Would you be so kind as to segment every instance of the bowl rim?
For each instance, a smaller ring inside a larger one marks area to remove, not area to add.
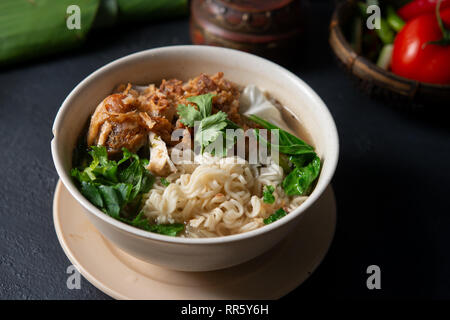
[[[351,57],[350,65],[349,69],[352,69],[355,62],[359,60],[364,64],[374,69],[373,71],[393,80],[412,87],[411,93],[415,94],[419,86],[436,90],[450,90],[450,84],[444,84],[430,83],[411,79],[397,75],[391,71],[385,70],[374,63],[364,56],[356,53],[356,52],[351,46],[343,32],[341,14],[346,6],[356,5],[356,0],[347,0],[339,3],[336,7],[333,13],[330,25],[330,43],[332,38],[341,43],[342,47],[346,50],[349,57]],[[347,65],[345,61],[342,60],[340,56],[336,51],[337,50],[332,44],[331,46],[333,51],[339,60],[340,60]],[[389,89],[392,91],[399,92],[394,89]],[[360,76],[354,75],[360,78]]]
[[[293,73],[273,62],[261,57],[248,53],[228,48],[197,45],[177,45],[175,46],[168,46],[145,50],[128,55],[115,60],[94,71],[80,82],[66,97],[58,111],[52,127],[53,138],[51,142],[51,151],[54,164],[60,178],[73,197],[83,206],[86,211],[103,221],[121,231],[137,237],[169,243],[186,244],[203,244],[201,245],[233,242],[255,237],[271,231],[294,220],[311,206],[323,193],[331,181],[337,166],[339,154],[339,139],[337,129],[333,118],[325,103],[311,87]],[[326,161],[329,162],[330,169],[328,176],[322,176],[321,186],[317,185],[306,201],[296,209],[284,217],[270,224],[251,231],[233,235],[207,238],[187,238],[175,237],[154,233],[137,228],[115,219],[106,214],[89,202],[80,192],[73,182],[69,174],[65,171],[57,149],[58,143],[58,133],[64,122],[66,114],[79,93],[93,82],[96,78],[100,77],[109,70],[145,57],[150,58],[154,55],[186,50],[195,52],[199,50],[208,51],[212,55],[223,53],[237,57],[257,60],[259,64],[266,65],[276,69],[285,75],[290,80],[304,88],[304,93],[315,103],[325,122],[329,126],[328,130],[331,134],[327,137],[335,150],[335,152],[329,154]]]

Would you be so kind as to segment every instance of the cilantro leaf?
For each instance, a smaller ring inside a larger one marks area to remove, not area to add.
[[[73,178],[81,183],[82,182],[89,182],[92,180],[90,176],[85,172],[85,170],[80,171],[78,168],[73,168],[71,171],[71,175]],[[94,177],[95,180],[95,174],[93,177]]]
[[[201,120],[207,118],[211,116],[212,106],[212,99],[215,95],[210,93],[202,95],[189,97],[185,100],[197,104],[198,110],[192,106],[180,104],[177,108],[179,117],[181,122],[186,125],[193,128],[196,121],[203,121]]]
[[[185,125],[189,127],[194,127],[196,121],[200,121],[202,118],[202,116],[200,112],[192,106],[180,104],[177,108],[179,117],[181,122]]]
[[[272,204],[275,202],[275,198],[273,194],[274,190],[275,190],[274,186],[270,185],[267,185],[264,190],[263,193],[263,202],[270,204]]]
[[[220,111],[217,113],[206,118],[202,119],[196,133],[195,140],[200,143],[202,147],[205,147],[216,140],[222,134],[222,130],[228,126],[226,121],[227,117],[226,113]]]
[[[149,173],[145,167],[147,163],[144,159],[141,159],[135,154],[130,153],[127,149],[124,148],[124,157],[121,161],[125,159],[130,161],[131,163],[128,167],[122,170],[119,174],[119,180],[124,183],[133,185],[132,190],[130,197],[130,201],[136,198],[138,194],[146,193],[150,190],[152,186],[154,181],[154,177]]]
[[[274,222],[278,220],[287,215],[286,211],[280,208],[275,213],[271,215],[263,221],[266,225]]]
[[[220,124],[223,126],[222,128],[226,127],[228,124],[226,120],[227,120],[227,114],[224,112],[220,111],[218,112],[202,119],[200,124],[204,129]]]
[[[212,99],[215,95],[211,93],[201,95],[195,96],[193,96],[186,99],[190,102],[191,102],[195,103],[198,107],[201,114],[202,118],[205,118],[211,115],[212,109]]]
[[[140,160],[139,156],[138,155],[131,152],[127,149],[126,148],[122,148],[122,152],[123,154],[122,158],[117,164],[119,165],[123,163],[132,158],[136,160]],[[143,160],[142,158],[141,162]]]
[[[215,94],[208,93],[203,95],[195,96],[187,98],[188,101],[197,104],[198,110],[192,106],[178,105],[178,114],[182,123],[190,127],[198,125],[194,139],[200,146],[203,153],[207,147],[218,139],[224,139],[224,150],[222,150],[215,152],[215,156],[222,156],[226,155],[226,150],[227,142],[232,140],[227,138],[225,131],[226,128],[236,129],[240,127],[229,119],[225,112],[220,111],[212,115],[212,100]]]

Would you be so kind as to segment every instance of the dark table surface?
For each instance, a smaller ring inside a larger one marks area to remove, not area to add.
[[[325,101],[336,121],[341,143],[339,164],[333,182],[338,208],[338,221],[335,239],[325,260],[306,282],[286,297],[291,299],[313,297],[344,298],[450,298],[450,253],[447,246],[450,241],[450,214],[448,205],[450,173],[450,126],[447,121],[443,124],[392,108],[361,93],[335,63],[327,41],[329,21],[333,6],[327,1],[314,1],[308,27],[309,35],[292,54],[293,58],[279,62],[306,81]],[[0,299],[109,299],[106,295],[99,291],[84,279],[80,290],[68,290],[66,269],[70,264],[59,244],[54,229],[52,217],[52,199],[58,178],[50,154],[51,126],[60,105],[66,96],[80,81],[98,68],[118,58],[141,50],[163,46],[189,43],[188,18],[92,33],[83,48],[57,57],[52,57],[16,66],[0,72],[0,143],[3,154],[0,164]],[[381,267],[381,290],[368,290],[366,286],[366,268],[373,264]]]

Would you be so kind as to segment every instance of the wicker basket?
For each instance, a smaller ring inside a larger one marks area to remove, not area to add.
[[[367,93],[372,96],[378,97],[399,104],[413,106],[438,106],[450,108],[450,85],[442,85],[430,84],[413,80],[398,76],[391,72],[384,70],[366,58],[357,54],[350,45],[344,35],[343,29],[349,23],[356,12],[356,1],[352,0],[348,0],[340,3],[334,12],[330,26],[330,35],[329,42],[337,58],[345,69],[356,79],[360,87]]]

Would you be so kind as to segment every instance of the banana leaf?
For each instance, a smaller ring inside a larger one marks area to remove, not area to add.
[[[28,59],[37,56],[69,49],[81,44],[91,27],[97,12],[100,0],[0,0],[0,64]],[[79,5],[81,16],[81,28],[70,30],[67,28],[66,19],[70,16],[67,12],[67,8],[73,4]]]
[[[159,19],[171,16],[183,15],[187,13],[187,8],[188,0],[121,0],[117,0],[121,20],[134,20],[138,19],[140,20]]]
[[[53,53],[70,50],[82,44],[84,39],[91,29],[109,27],[121,21],[133,21],[140,20],[151,21],[169,16],[178,16],[186,13],[188,0],[0,0],[0,66],[9,65],[13,63]],[[80,8],[81,28],[69,30],[67,26],[67,19],[73,14],[67,13],[67,8],[71,5],[76,5]]]

